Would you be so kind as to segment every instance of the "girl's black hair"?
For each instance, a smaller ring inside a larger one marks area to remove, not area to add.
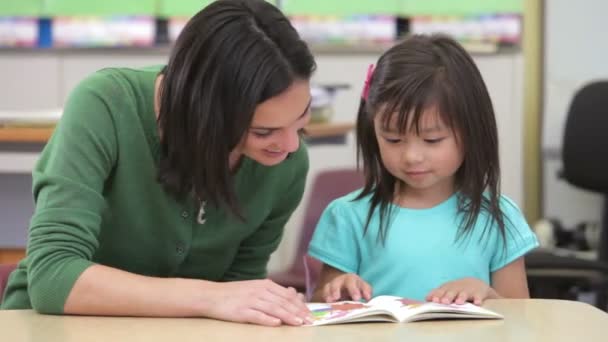
[[[371,194],[371,204],[365,228],[367,232],[373,212],[379,208],[380,215],[379,240],[384,241],[391,216],[391,204],[394,200],[395,188],[399,181],[383,166],[374,127],[374,118],[380,114],[384,126],[396,121],[402,134],[406,131],[410,123],[418,131],[422,115],[426,109],[434,107],[445,124],[456,133],[460,147],[464,152],[464,160],[455,176],[459,212],[463,215],[458,236],[471,232],[481,212],[490,213],[485,224],[486,229],[496,222],[500,230],[501,237],[505,240],[505,224],[500,205],[498,136],[494,111],[490,97],[481,75],[473,60],[460,44],[445,35],[414,35],[395,45],[380,57],[370,81],[367,100],[362,99],[358,114],[357,129],[357,161],[362,161],[365,174],[365,185],[358,199]]]

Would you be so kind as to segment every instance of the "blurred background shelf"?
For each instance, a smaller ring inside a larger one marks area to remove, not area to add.
[[[0,127],[0,142],[8,143],[12,143],[16,142],[21,143],[46,143],[50,137],[54,129],[53,127]]]
[[[344,44],[384,44],[393,42],[409,33],[445,32],[465,43],[505,45],[519,45],[521,26],[520,17],[523,12],[523,0],[424,0],[361,0],[349,2],[347,6],[341,1],[311,0],[268,1],[278,6],[289,16],[293,24],[304,39],[311,43]],[[174,42],[189,18],[214,1],[210,0],[140,0],[136,1],[108,0],[101,2],[74,0],[19,0],[21,1],[0,1],[0,48],[23,47],[31,48],[116,46],[123,47],[152,47]],[[495,52],[496,48],[485,50]]]
[[[4,127],[0,126],[0,142],[7,143],[12,143],[16,142],[21,143],[46,143],[51,136],[54,129],[54,127]],[[306,126],[306,138],[311,140],[328,138],[344,136],[354,129],[354,123],[314,123]]]

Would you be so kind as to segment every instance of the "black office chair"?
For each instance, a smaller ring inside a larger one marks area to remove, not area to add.
[[[603,310],[608,310],[608,199],[608,136],[608,81],[598,81],[586,85],[575,94],[569,109],[564,133],[562,154],[563,170],[560,176],[569,183],[579,188],[604,194],[604,201],[600,237],[597,260],[587,260],[569,256],[561,256],[549,251],[539,251],[531,253],[526,257],[529,284],[532,297],[573,299],[577,296],[573,289],[589,290],[596,294],[596,306]]]

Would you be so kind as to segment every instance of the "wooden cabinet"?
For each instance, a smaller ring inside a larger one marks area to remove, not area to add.
[[[10,264],[19,262],[20,260],[24,258],[25,254],[25,249],[0,249],[0,264]]]

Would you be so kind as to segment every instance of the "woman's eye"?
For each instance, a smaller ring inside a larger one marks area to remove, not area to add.
[[[257,137],[264,138],[264,137],[268,137],[273,133],[270,131],[252,131],[251,133]]]

